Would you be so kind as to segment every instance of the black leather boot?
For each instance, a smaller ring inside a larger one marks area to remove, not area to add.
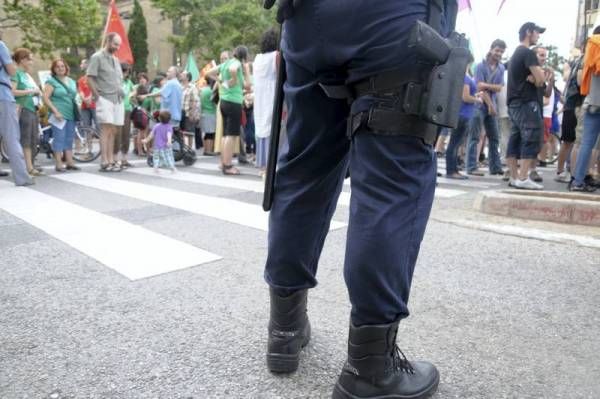
[[[364,399],[368,398],[377,399],[419,399],[428,397],[436,391],[439,381],[439,374],[434,365],[426,362],[409,362],[404,355],[396,345],[396,338],[399,321],[391,324],[354,327],[351,323],[348,344],[348,359],[336,384],[332,398],[337,399]]]
[[[299,363],[300,351],[309,343],[311,330],[307,314],[307,296],[308,290],[300,290],[287,297],[278,296],[273,289],[270,289],[270,319],[268,329],[267,366],[270,371],[276,373],[290,373],[297,370]]]

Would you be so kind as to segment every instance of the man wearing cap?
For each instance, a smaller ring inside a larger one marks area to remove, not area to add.
[[[542,190],[543,186],[532,181],[529,177],[529,172],[534,169],[541,146],[543,135],[543,124],[542,109],[538,100],[538,88],[544,87],[548,78],[539,64],[536,54],[529,48],[538,42],[539,35],[546,30],[532,22],[527,22],[519,30],[520,45],[515,51],[509,63],[507,94],[507,100],[509,115],[513,125],[507,148],[507,161],[510,171],[510,178],[509,185],[520,189],[535,190]]]

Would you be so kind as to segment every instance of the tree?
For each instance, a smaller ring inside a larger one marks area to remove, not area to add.
[[[26,47],[45,58],[49,58],[54,52],[68,50],[69,54],[73,53],[73,49],[95,46],[101,26],[101,20],[99,4],[96,0],[41,0],[36,2],[21,0],[2,0],[2,9],[5,15],[0,21],[1,28],[18,28],[23,34],[22,46]]]
[[[562,74],[564,66],[567,61],[563,56],[559,55],[557,51],[557,47],[553,45],[546,46],[540,45],[546,48],[548,53],[547,60],[547,65],[556,71]]]
[[[132,21],[129,27],[128,36],[134,60],[133,70],[137,72],[142,72],[147,70],[147,60],[149,52],[148,50],[147,35],[147,27],[145,18],[141,7],[138,0],[135,0],[132,15]]]
[[[180,54],[184,54],[194,50],[206,60],[216,58],[220,50],[229,49],[242,44],[247,45],[253,53],[257,53],[260,38],[265,31],[276,24],[274,13],[264,10],[261,0],[151,0],[160,9],[165,17],[182,21],[183,29],[178,29],[185,34],[169,38],[175,45]]]

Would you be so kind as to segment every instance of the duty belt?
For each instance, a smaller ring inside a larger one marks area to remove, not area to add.
[[[366,127],[369,132],[380,135],[392,136],[401,135],[419,137],[429,144],[434,144],[439,127],[420,118],[418,114],[423,93],[422,72],[413,66],[409,69],[400,69],[387,71],[347,86],[334,86],[323,84],[319,84],[330,98],[345,99],[351,102],[360,97],[369,96],[375,97],[376,104],[372,105],[369,110],[352,115],[348,121],[348,135],[351,139],[358,132],[361,127]]]

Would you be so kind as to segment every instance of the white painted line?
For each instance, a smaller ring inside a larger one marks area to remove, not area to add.
[[[28,188],[16,188],[11,184],[0,181],[0,208],[33,226],[41,230],[132,280],[144,278],[210,262],[221,259],[219,256],[136,225],[82,207],[77,205]],[[132,247],[138,247],[140,251],[133,251]]]
[[[462,195],[467,193],[464,191],[456,190],[440,188],[436,188],[435,195],[436,198],[451,198]],[[338,202],[338,206],[339,205],[349,206],[350,204],[351,192],[342,191],[340,195]]]
[[[129,197],[144,201],[162,205],[213,218],[265,231],[268,229],[268,214],[259,206],[234,200],[191,193],[118,179],[100,176],[95,174],[79,173],[51,175],[51,177],[68,182]],[[330,231],[344,227],[344,223],[331,221]],[[171,173],[166,170],[161,173]]]
[[[140,175],[164,178],[180,181],[202,184],[235,189],[260,193],[264,192],[264,182],[255,180],[250,180],[246,178],[242,178],[233,176],[218,176],[186,172],[179,170],[177,174],[167,173],[169,172],[157,174],[150,168],[131,168],[126,170],[125,172]]]
[[[466,180],[462,180],[450,179],[443,177],[437,177],[437,182],[440,184],[444,184],[475,188],[489,188],[497,186],[503,184],[501,183],[487,182],[475,181],[471,179]]]
[[[212,163],[207,163],[197,162],[191,166],[192,168],[202,170],[217,172],[221,173],[221,171],[218,164]],[[239,169],[242,174],[246,175],[259,176],[259,169],[247,166],[237,165],[233,165],[238,169]]]
[[[585,247],[600,248],[600,240],[587,236],[563,233],[552,232],[538,229],[507,225],[456,220],[450,220],[434,219],[440,222],[449,223],[462,227],[470,228],[480,230],[506,235],[516,236],[525,238],[562,243],[575,243]]]

